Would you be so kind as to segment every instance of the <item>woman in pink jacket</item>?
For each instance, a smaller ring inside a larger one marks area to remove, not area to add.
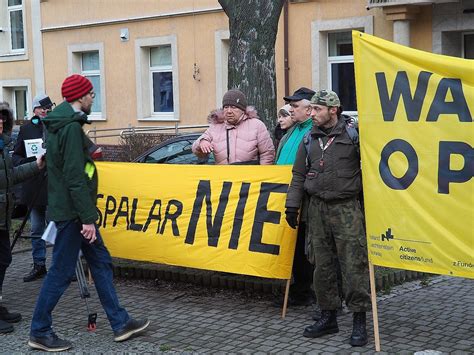
[[[245,96],[240,90],[230,90],[223,96],[223,110],[216,112],[214,119],[210,126],[193,144],[192,150],[198,157],[203,158],[213,152],[215,158],[216,164],[252,164],[269,165],[273,164],[275,156],[275,149],[271,138],[266,127],[263,122],[259,120],[255,108],[247,105],[247,101]]]

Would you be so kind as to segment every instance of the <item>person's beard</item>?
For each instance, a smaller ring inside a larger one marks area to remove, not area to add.
[[[88,107],[83,107],[82,110],[86,115],[90,115],[91,111],[91,109],[92,105]]]

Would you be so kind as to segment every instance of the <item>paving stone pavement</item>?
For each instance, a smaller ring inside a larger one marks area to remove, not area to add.
[[[91,308],[98,312],[98,328],[94,333],[86,330],[87,316],[84,302],[80,299],[77,284],[72,283],[53,313],[55,332],[74,343],[72,352],[113,354],[120,353],[142,354],[147,353],[227,353],[260,354],[274,353],[281,354],[306,353],[317,354],[348,353],[374,353],[372,321],[368,323],[370,340],[366,347],[353,348],[347,343],[351,330],[351,315],[346,313],[339,317],[340,333],[310,340],[301,336],[304,327],[312,323],[311,316],[312,307],[290,308],[284,321],[280,317],[280,310],[273,307],[268,299],[241,297],[236,297],[236,291],[216,290],[212,292],[189,285],[185,287],[168,287],[166,283],[156,284],[152,281],[115,280],[121,302],[133,317],[147,316],[152,322],[146,334],[123,343],[114,343],[111,330],[92,286]],[[435,350],[444,353],[466,354],[474,352],[474,280],[439,276],[431,279],[427,287],[421,287],[419,282],[411,282],[394,288],[390,294],[379,297],[378,304],[382,351],[386,353],[411,354],[418,351]],[[0,353],[7,354],[32,352],[27,345],[31,316],[42,281],[23,283],[22,278],[30,268],[31,258],[29,251],[14,255],[13,263],[8,270],[4,286],[4,301],[10,310],[22,312],[23,320],[15,326],[15,331],[7,335],[0,335]]]

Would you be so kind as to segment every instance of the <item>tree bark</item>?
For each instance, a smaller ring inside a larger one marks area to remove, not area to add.
[[[249,105],[255,106],[261,119],[272,133],[276,123],[276,81],[275,58],[275,44],[279,19],[285,0],[218,0],[229,19],[230,45],[228,64],[228,89],[238,88],[246,94]]]

